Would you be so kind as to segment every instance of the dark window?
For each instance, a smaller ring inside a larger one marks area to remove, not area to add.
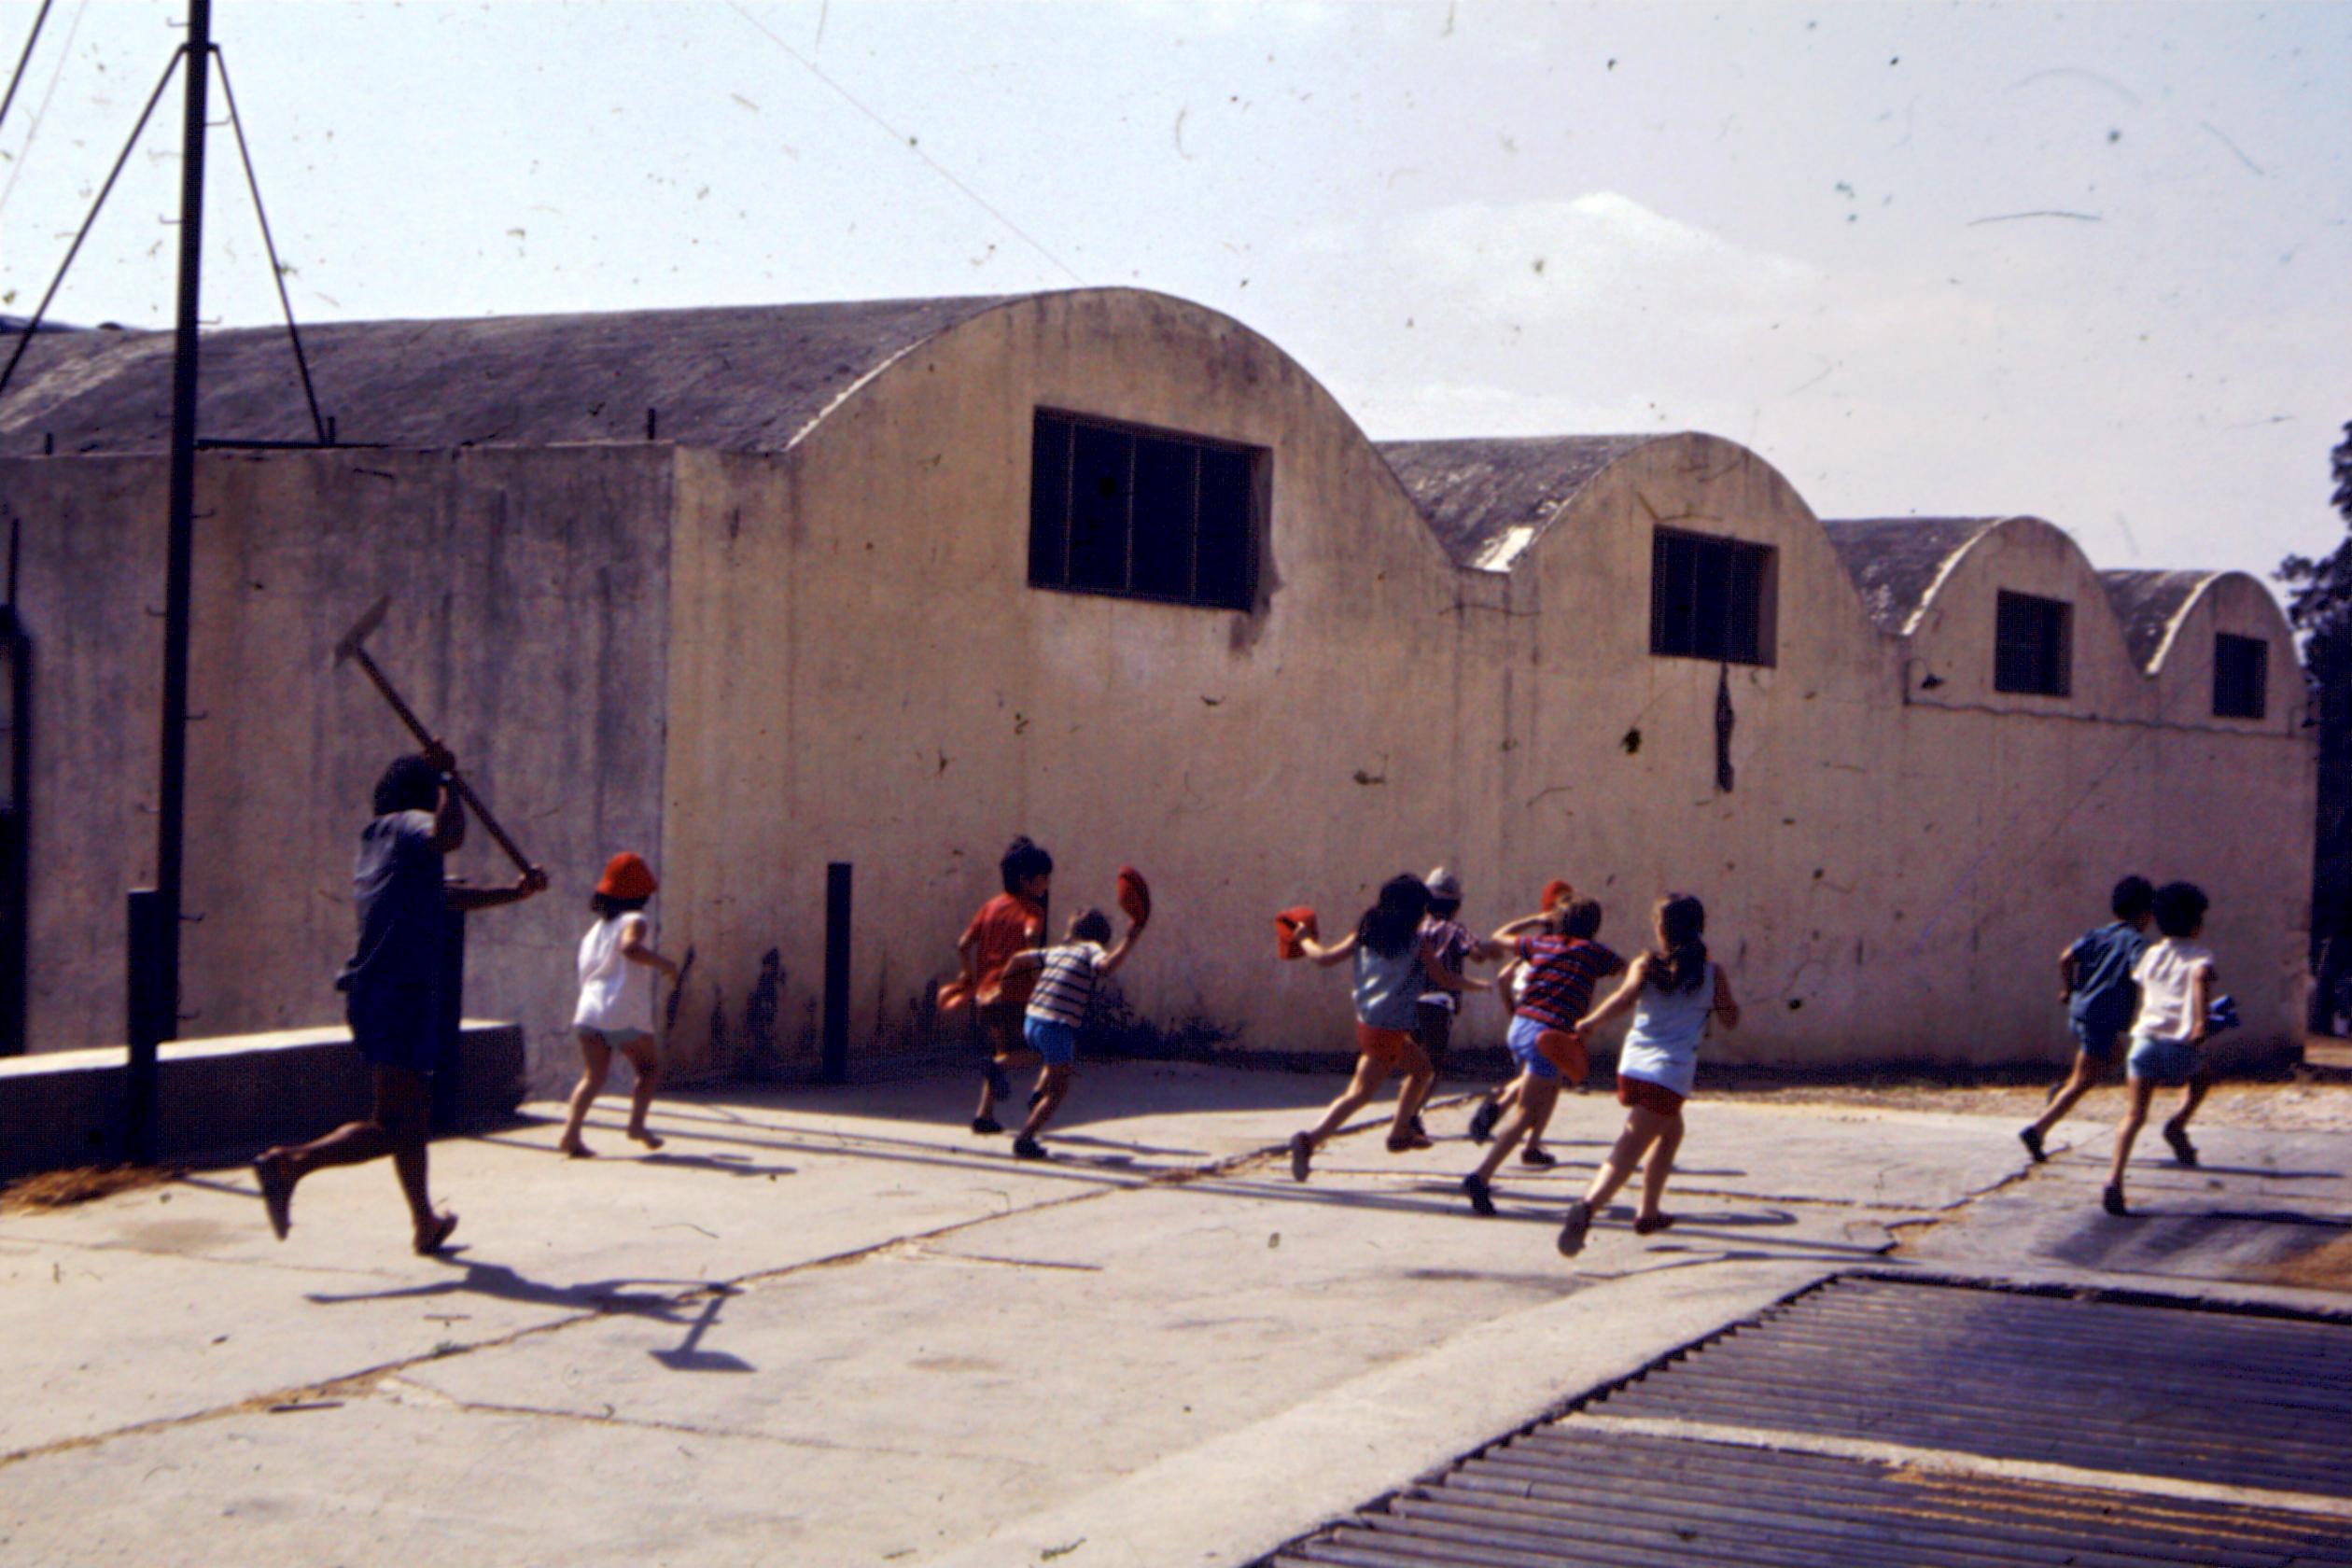
[[[1042,411],[1035,413],[1029,581],[1031,586],[1117,595],[1216,608],[1249,609],[1254,602],[1261,452]]]
[[[2070,693],[2070,605],[2065,602],[2004,591],[1997,595],[1995,640],[1995,686],[1998,692],[2064,696]]]
[[[1776,552],[1771,547],[1661,528],[1653,533],[1652,653],[1759,665],[1772,664]]]
[[[2261,639],[2228,634],[2217,634],[2215,643],[2213,712],[2215,716],[2259,720],[2266,715],[2267,643]]]

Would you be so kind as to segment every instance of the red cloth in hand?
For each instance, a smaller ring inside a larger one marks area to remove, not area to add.
[[[1316,913],[1311,907],[1301,905],[1283,910],[1275,917],[1278,944],[1278,956],[1284,960],[1301,959],[1305,954],[1298,942],[1302,936],[1321,940]]]
[[[1116,877],[1116,895],[1118,903],[1137,928],[1142,927],[1150,918],[1152,904],[1150,889],[1141,873],[1131,866],[1121,866]]]

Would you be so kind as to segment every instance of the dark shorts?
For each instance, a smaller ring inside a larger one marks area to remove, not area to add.
[[[2080,1055],[2093,1061],[2104,1064],[2113,1061],[2123,1037],[2121,1030],[2103,1029],[2076,1018],[2071,1024],[2078,1049]]]
[[[1621,1104],[1631,1108],[1645,1108],[1665,1117],[1677,1114],[1685,1102],[1684,1097],[1667,1086],[1647,1080],[1621,1075],[1617,1079],[1617,1097]]]
[[[353,991],[346,996],[346,1016],[355,1042],[371,1067],[388,1067],[428,1075],[437,1069],[445,1047],[437,1000],[433,991],[405,988],[378,991]]]
[[[1435,1065],[1439,1063],[1449,1043],[1454,1014],[1451,1009],[1425,1002],[1417,1002],[1415,1035]]]
[[[1025,1004],[1018,1001],[1001,1001],[984,1006],[975,1006],[973,1012],[973,1043],[980,1052],[990,1057],[1003,1056],[1027,1048],[1024,1036]]]

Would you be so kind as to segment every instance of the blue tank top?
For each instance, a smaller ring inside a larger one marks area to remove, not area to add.
[[[1617,1074],[1658,1084],[1686,1097],[1693,1091],[1698,1049],[1714,1007],[1717,966],[1710,960],[1697,987],[1683,992],[1665,992],[1654,983],[1645,983],[1636,1003],[1633,1019],[1620,1049]]]
[[[1354,1001],[1360,1022],[1377,1029],[1411,1031],[1417,1023],[1416,1001],[1427,984],[1420,958],[1421,940],[1417,933],[1399,955],[1380,955],[1360,942],[1354,952]]]

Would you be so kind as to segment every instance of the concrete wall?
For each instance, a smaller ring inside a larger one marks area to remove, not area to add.
[[[672,918],[698,953],[688,1060],[814,1049],[825,862],[857,865],[855,1039],[894,1048],[919,1043],[926,997],[973,908],[999,889],[995,859],[1015,833],[1029,833],[1057,857],[1053,917],[1111,900],[1113,872],[1132,861],[1154,881],[1159,917],[1125,980],[1138,1007],[1167,1025],[1196,1018],[1262,1046],[1343,1046],[1351,1019],[1337,978],[1271,964],[1270,911],[1305,896],[1344,922],[1385,875],[1469,854],[1480,841],[1478,795],[1452,776],[1456,669],[1501,663],[1494,620],[1461,606],[1463,584],[1384,465],[1321,387],[1270,343],[1226,318],[1157,296],[1115,292],[1046,297],[995,311],[900,361],[781,456],[680,455],[665,858],[696,902]],[[1027,588],[1032,412],[1040,404],[1261,446],[1272,452],[1271,551],[1262,610],[1243,614]],[[780,1014],[768,1025],[767,974],[783,973]]]
[[[1386,875],[1447,861],[1466,876],[1474,925],[1517,914],[1557,875],[1603,898],[1609,940],[1631,950],[1661,889],[1700,892],[1751,1015],[1719,1058],[1813,1064],[1902,1057],[1989,1061],[2064,1053],[2051,963],[2124,871],[2197,877],[2217,898],[2212,937],[2255,1037],[2283,1043],[2301,977],[2302,860],[2312,783],[2290,638],[2259,583],[2219,577],[2186,608],[2152,674],[2134,668],[2097,578],[2064,534],[2031,518],[1999,525],[1954,561],[1907,638],[1877,632],[1803,498],[1755,453],[1697,435],[1643,444],[1591,479],[1505,573],[1457,570],[1345,411],[1281,351],[1231,319],[1160,296],[1108,289],[1014,301],[944,333],[873,375],[787,452],[753,455],[639,446],[209,455],[203,464],[193,764],[189,1001],[206,1033],[324,1022],[335,1015],[328,978],[350,942],[346,867],[373,773],[402,740],[356,674],[324,669],[333,638],[378,591],[398,595],[376,648],[558,883],[553,898],[479,920],[469,1011],[527,1020],[539,1086],[562,1079],[581,899],[612,848],[655,851],[663,945],[696,958],[674,1049],[685,1071],[798,1071],[817,1049],[826,862],[856,866],[851,1043],[861,1056],[930,1044],[929,996],[1008,838],[1027,832],[1057,856],[1054,919],[1109,899],[1122,861],[1152,877],[1160,917],[1122,982],[1152,1023],[1266,1049],[1348,1049],[1350,1013],[1339,975],[1271,960],[1268,915],[1304,899],[1342,930]],[[24,611],[37,645],[35,1046],[90,1045],[119,1034],[121,890],[146,875],[152,791],[161,461],[77,458],[0,463],[0,495],[27,524]],[[1031,420],[1040,405],[1250,444],[1270,454],[1271,513],[1260,605],[1236,613],[1027,587]],[[1774,656],[1757,667],[1652,656],[1647,612],[1652,528],[1662,524],[1770,544],[1777,553]],[[1993,693],[1992,604],[2004,586],[2074,603],[2074,690],[2063,700]],[[2269,637],[2272,710],[2260,723],[2210,718],[2211,632]],[[1729,705],[1731,789],[1717,782],[1717,704]],[[507,875],[480,835],[459,862],[483,880]],[[1478,1003],[1466,1039],[1499,1039],[1500,1011]]]
[[[379,593],[395,603],[369,648],[426,721],[440,726],[478,791],[558,885],[552,896],[470,924],[469,1011],[525,1020],[542,1087],[567,1058],[575,943],[587,922],[584,892],[611,849],[656,843],[663,748],[671,458],[666,447],[526,451],[206,453],[199,464],[190,700],[187,832],[187,907],[204,917],[184,931],[182,1001],[189,1034],[245,1033],[339,1021],[331,978],[354,938],[348,871],[374,778],[389,757],[413,745],[356,668],[329,669],[331,645]],[[145,610],[161,600],[164,466],[159,457],[0,461],[0,493],[24,529],[19,604],[36,658],[30,1035],[39,1052],[119,1042],[122,1033],[123,891],[152,879],[161,623]],[[501,884],[513,873],[479,829],[453,861],[453,874]]]

